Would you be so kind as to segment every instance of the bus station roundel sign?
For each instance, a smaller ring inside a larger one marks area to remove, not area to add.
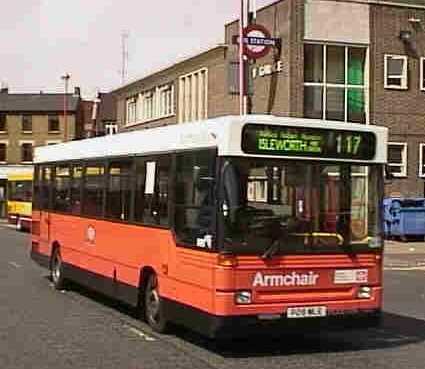
[[[248,58],[253,59],[257,59],[263,57],[268,54],[271,48],[272,44],[269,44],[267,41],[271,39],[271,36],[269,32],[264,26],[257,24],[251,24],[244,29],[244,39],[250,40],[246,43],[244,41],[244,53]]]

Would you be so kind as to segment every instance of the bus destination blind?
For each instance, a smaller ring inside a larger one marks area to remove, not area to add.
[[[329,129],[300,127],[295,127],[249,124],[244,127],[242,135],[242,151],[248,154],[303,157],[333,158],[338,159],[367,160],[373,159],[375,155],[376,139],[374,134],[370,132],[365,132]]]

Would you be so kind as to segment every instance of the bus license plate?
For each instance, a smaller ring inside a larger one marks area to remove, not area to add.
[[[327,310],[326,306],[310,306],[308,307],[296,307],[288,308],[287,311],[287,318],[299,318],[320,317],[325,317],[327,314]]]

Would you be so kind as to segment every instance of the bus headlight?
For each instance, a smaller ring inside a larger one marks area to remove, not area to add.
[[[357,298],[362,299],[367,299],[371,298],[371,294],[372,290],[371,287],[365,286],[360,286],[357,293]]]
[[[246,304],[250,304],[252,301],[252,296],[251,291],[239,291],[235,293],[235,300],[236,304],[241,304],[239,305]]]

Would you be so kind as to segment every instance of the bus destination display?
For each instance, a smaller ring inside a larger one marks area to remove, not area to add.
[[[242,149],[245,153],[261,155],[293,156],[344,159],[361,160],[370,160],[374,158],[375,152],[376,139],[374,134],[370,132],[365,132],[329,129],[318,128],[296,127],[248,124],[244,127],[242,135]]]

